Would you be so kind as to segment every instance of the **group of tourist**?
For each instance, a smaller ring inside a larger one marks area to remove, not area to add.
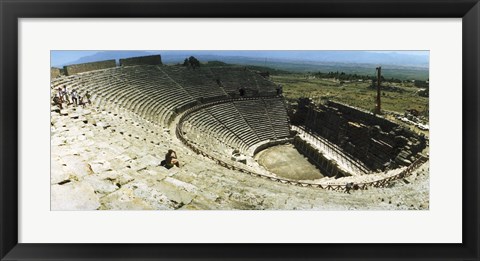
[[[80,96],[76,89],[73,89],[70,93],[68,90],[66,85],[64,85],[63,88],[59,87],[53,99],[54,104],[56,104],[61,109],[63,109],[63,104],[64,102],[67,106],[73,104],[75,107],[80,105],[81,106],[85,107],[86,105],[91,103],[91,95],[88,90],[83,96]]]

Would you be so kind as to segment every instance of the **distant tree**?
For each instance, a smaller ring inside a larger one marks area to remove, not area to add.
[[[199,60],[192,56],[190,56],[188,60],[190,64],[191,67],[195,69],[196,67],[200,67],[200,64]]]
[[[200,61],[194,57],[193,56],[189,56],[191,57],[185,59],[183,63],[183,66],[190,67],[194,69],[198,67],[200,67]]]

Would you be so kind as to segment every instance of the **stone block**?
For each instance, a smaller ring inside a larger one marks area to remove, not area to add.
[[[184,182],[174,178],[168,177],[166,179],[165,177],[165,182],[169,183],[188,192],[192,192],[193,193],[197,192],[198,188],[195,186],[189,183]]]
[[[154,189],[160,192],[166,196],[170,200],[180,204],[183,205],[189,204],[195,197],[195,193],[192,193],[185,190],[170,182],[166,182],[162,181],[154,185]]]
[[[83,158],[77,155],[73,155],[76,153],[72,150],[72,155],[62,157],[62,162],[64,162],[68,171],[72,173],[75,177],[79,179],[85,176],[90,175],[94,172],[93,171],[90,166],[90,165],[85,162],[84,162]]]
[[[96,175],[92,175],[84,178],[84,182],[86,182],[90,184],[94,190],[96,193],[108,194],[120,188],[110,180],[101,179],[101,177]]]
[[[51,210],[93,210],[97,209],[100,205],[98,196],[96,195],[92,186],[85,182],[70,182],[63,185],[51,185]]]
[[[56,184],[58,183],[66,180],[69,179],[70,173],[69,175],[69,170],[59,162],[56,160],[51,160],[51,171],[50,176],[51,184]]]
[[[104,172],[110,170],[112,170],[111,165],[108,161],[102,160],[99,160],[91,162],[89,164],[91,168],[94,173],[99,173]]]
[[[68,65],[69,66],[64,66],[64,70],[66,75],[71,75],[83,72],[111,68],[116,67],[116,62],[113,58],[113,60],[109,60],[94,62],[78,64]]]

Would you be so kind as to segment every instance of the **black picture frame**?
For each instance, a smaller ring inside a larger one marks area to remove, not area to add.
[[[239,259],[264,260],[270,259],[315,260],[479,260],[479,173],[478,168],[479,128],[479,77],[480,5],[478,0],[413,0],[409,1],[393,0],[302,0],[298,1],[264,0],[257,1],[219,0],[136,1],[132,0],[116,1],[94,1],[84,0],[68,1],[46,0],[35,1],[29,0],[0,0],[1,32],[1,42],[0,135],[1,139],[0,156],[1,215],[0,228],[0,260],[98,260],[114,260],[118,259],[139,260]],[[463,145],[462,149],[463,201],[463,243],[459,244],[24,244],[18,243],[18,98],[18,18],[46,18],[50,17],[182,17],[238,17],[255,18],[327,17],[410,18],[462,18],[463,52],[463,84],[462,89]]]

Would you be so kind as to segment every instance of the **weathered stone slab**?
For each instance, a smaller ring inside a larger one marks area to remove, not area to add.
[[[114,158],[122,161],[127,162],[133,159],[129,156],[124,154],[120,155],[119,155]]]
[[[96,192],[104,194],[108,194],[120,188],[111,181],[102,179],[101,178],[101,177],[96,175],[92,175],[84,178],[84,182],[86,182],[90,184],[94,190]]]
[[[95,161],[89,163],[89,164],[91,168],[94,173],[99,173],[107,171],[112,169],[110,164],[108,161],[102,160],[97,160]]]
[[[179,203],[183,205],[188,204],[195,198],[195,194],[184,189],[183,189],[177,185],[171,183],[172,181],[168,182],[164,182],[162,181],[155,185],[154,188],[165,195],[171,200],[177,203]]]
[[[112,170],[122,171],[123,170],[127,169],[127,165],[130,165],[129,162],[124,160],[117,157],[110,160],[109,161],[111,165]]]
[[[97,121],[96,126],[101,127],[105,129],[111,126],[109,123],[103,122],[98,122]]]
[[[120,172],[116,171],[105,171],[107,172],[103,172],[97,175],[100,179],[109,180],[109,181],[113,181],[119,178],[122,174]]]
[[[160,165],[161,161],[161,160],[150,155],[147,155],[135,160],[132,160],[131,164],[130,164],[132,169],[137,171],[140,170],[145,169],[148,167],[152,166],[156,166]]]
[[[127,174],[124,174],[120,176],[115,180],[121,185],[124,185],[135,180],[136,179],[131,176]]]
[[[52,160],[51,163],[51,173],[50,177],[51,181],[51,184],[55,184],[63,181],[69,179],[69,174],[68,169],[59,162],[56,160]]]
[[[169,170],[162,166],[152,166],[154,167],[149,167],[141,172],[142,173],[147,174],[145,175],[153,176],[157,177],[161,179],[165,178],[168,174]]]
[[[100,206],[99,199],[95,193],[93,188],[87,183],[81,182],[70,182],[63,185],[51,185],[51,210],[95,210]]]
[[[57,146],[66,144],[66,139],[64,137],[54,136],[51,139],[51,145],[53,146]]]
[[[168,177],[165,180],[165,182],[167,182],[177,187],[185,190],[185,191],[194,193],[197,192],[198,188],[195,186],[189,183],[184,182],[174,178]]]
[[[106,196],[101,199],[102,204],[104,209],[127,210],[140,210],[163,209],[173,209],[173,207],[168,206],[170,202],[164,195],[162,198],[160,193],[154,193],[154,191],[143,185],[139,184],[137,185],[133,185],[125,186],[118,190]],[[156,203],[155,207],[152,206],[151,203]]]
[[[85,176],[92,174],[93,172],[89,164],[83,161],[82,157],[74,155],[70,155],[72,156],[66,156],[62,157],[62,161],[66,164],[66,167],[68,170],[70,172],[79,179]]]
[[[77,111],[78,114],[84,116],[92,114],[90,113],[92,112],[88,109],[79,108]]]

